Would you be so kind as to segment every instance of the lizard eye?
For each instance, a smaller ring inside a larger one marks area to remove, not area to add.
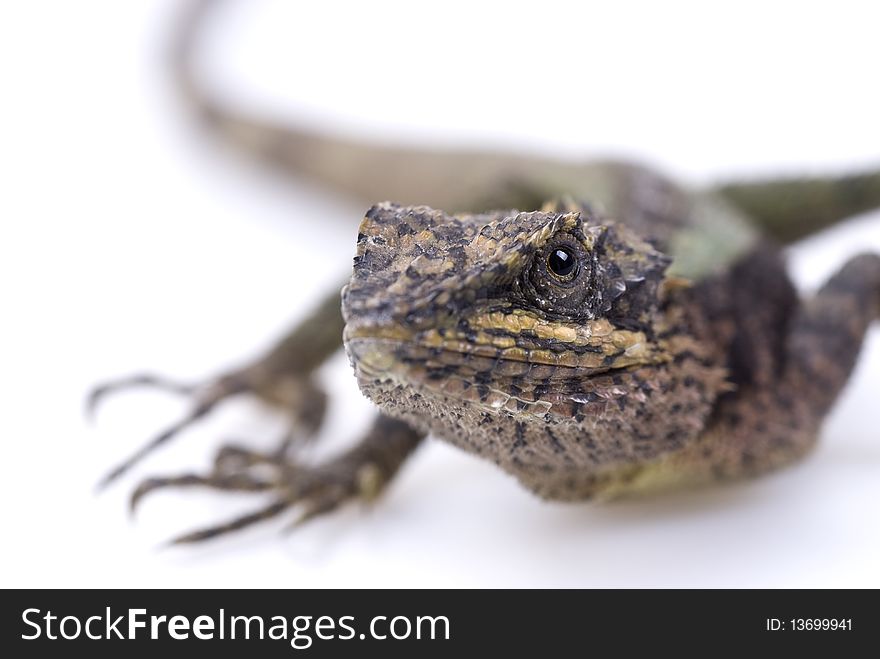
[[[547,265],[550,272],[561,279],[573,278],[577,276],[577,272],[579,265],[575,254],[568,247],[561,246],[551,250],[547,258]]]
[[[529,267],[525,270],[521,285],[521,289],[529,303],[545,313],[568,317],[580,317],[584,315],[587,301],[593,293],[593,285],[594,255],[587,251],[582,241],[570,234],[565,233],[558,236],[536,254]]]

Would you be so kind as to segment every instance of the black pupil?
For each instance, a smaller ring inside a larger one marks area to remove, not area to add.
[[[551,253],[548,259],[548,265],[551,271],[556,275],[562,277],[568,276],[575,270],[576,263],[574,255],[568,250],[563,248],[558,248]]]

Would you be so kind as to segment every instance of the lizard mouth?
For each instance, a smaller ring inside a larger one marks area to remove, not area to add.
[[[472,322],[467,330],[433,329],[414,331],[400,325],[345,325],[344,341],[354,363],[361,363],[374,371],[381,371],[397,361],[420,362],[429,367],[460,369],[464,375],[473,375],[484,367],[483,359],[492,364],[497,376],[531,375],[534,380],[552,379],[555,372],[564,377],[575,377],[659,361],[657,352],[643,332],[615,329],[606,320],[589,323],[579,335],[571,326],[558,325],[548,330],[534,329],[504,332],[498,327]]]
[[[344,335],[346,350],[362,388],[370,397],[377,388],[386,391],[404,387],[434,398],[451,399],[488,412],[502,411],[515,415],[543,416],[552,410],[568,409],[572,404],[601,403],[624,395],[624,390],[613,382],[611,373],[658,361],[644,336],[631,332],[627,340],[605,341],[606,350],[595,346],[591,349],[557,343],[550,347],[522,339],[519,346],[500,347],[497,341],[473,340],[458,336],[439,337],[437,331],[411,333],[398,326],[389,327],[363,326],[356,328],[347,326]],[[591,409],[600,410],[602,405],[591,405]]]
[[[393,340],[358,338],[347,342],[346,350],[355,368],[356,374],[362,388],[369,397],[376,389],[395,390],[406,388],[422,395],[445,398],[490,410],[503,409],[540,416],[551,410],[551,403],[523,393],[527,388],[517,375],[502,375],[506,362],[477,356],[464,359],[464,353],[426,348]],[[520,382],[516,396],[508,384]]]

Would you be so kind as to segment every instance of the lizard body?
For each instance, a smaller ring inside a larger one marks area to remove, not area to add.
[[[132,505],[156,488],[194,486],[275,493],[270,505],[242,518],[177,538],[182,542],[203,540],[303,506],[302,519],[325,513],[352,499],[376,497],[429,432],[498,465],[543,498],[570,500],[607,497],[757,474],[794,462],[813,446],[822,422],[853,367],[865,330],[880,314],[880,256],[856,256],[811,299],[800,302],[788,278],[778,245],[880,203],[880,173],[829,179],[798,179],[690,190],[643,166],[609,161],[575,163],[514,154],[416,151],[349,141],[252,118],[217,101],[202,90],[191,66],[194,35],[211,1],[192,3],[173,51],[178,85],[204,124],[223,139],[281,171],[312,178],[373,205],[360,225],[352,276],[341,299],[336,291],[258,361],[194,388],[171,386],[195,394],[192,412],[111,473],[108,482],[232,395],[251,394],[290,414],[292,434],[270,455],[235,447],[221,448],[211,473],[147,479],[134,491]],[[313,378],[315,369],[342,346],[343,340],[361,389],[382,411],[359,445],[319,466],[305,466],[296,459],[297,439],[318,431],[327,399]],[[140,375],[98,387],[90,401],[129,384],[170,385],[158,376]]]

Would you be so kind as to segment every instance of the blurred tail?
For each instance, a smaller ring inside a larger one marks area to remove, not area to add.
[[[211,112],[212,104],[205,94],[194,74],[194,51],[198,33],[206,13],[212,6],[216,4],[216,0],[192,0],[186,3],[178,19],[177,28],[171,36],[171,42],[169,51],[171,67],[179,93],[193,108],[199,114]]]
[[[717,186],[715,190],[758,223],[766,233],[782,243],[792,242],[856,214],[880,207],[880,168],[870,171],[837,177],[786,178],[752,182],[734,182]]]
[[[203,30],[213,12],[223,0],[184,0],[170,44],[170,67],[178,93],[200,125],[215,138],[238,153],[275,169],[291,169],[298,175],[307,174],[309,158],[315,151],[326,151],[325,141],[307,131],[262,116],[211,90],[200,73],[197,63],[197,53]]]
[[[188,0],[183,3],[170,48],[172,74],[179,93],[203,128],[238,155],[248,156],[252,162],[287,177],[303,177],[368,205],[387,198],[403,203],[423,203],[454,210],[469,210],[469,203],[484,186],[483,180],[512,158],[485,153],[467,154],[396,147],[328,134],[285,120],[278,120],[242,106],[233,100],[213,92],[198,71],[197,52],[204,27],[222,0]]]
[[[242,109],[236,104],[211,92],[197,72],[196,52],[207,16],[222,0],[186,0],[171,46],[173,76],[180,93],[205,128],[236,152],[250,156],[253,161],[288,176],[304,177],[368,204],[389,198],[404,204],[426,204],[452,211],[472,211],[493,206],[515,206],[518,201],[492,199],[488,206],[481,201],[482,197],[499,189],[499,179],[524,182],[559,181],[578,184],[580,169],[571,165],[521,154],[411,149],[334,136]],[[852,215],[880,206],[880,170],[870,172],[836,178],[808,178],[772,180],[764,182],[735,182],[715,187],[718,192],[760,224],[767,234],[786,244]],[[553,195],[541,189],[542,199]]]

